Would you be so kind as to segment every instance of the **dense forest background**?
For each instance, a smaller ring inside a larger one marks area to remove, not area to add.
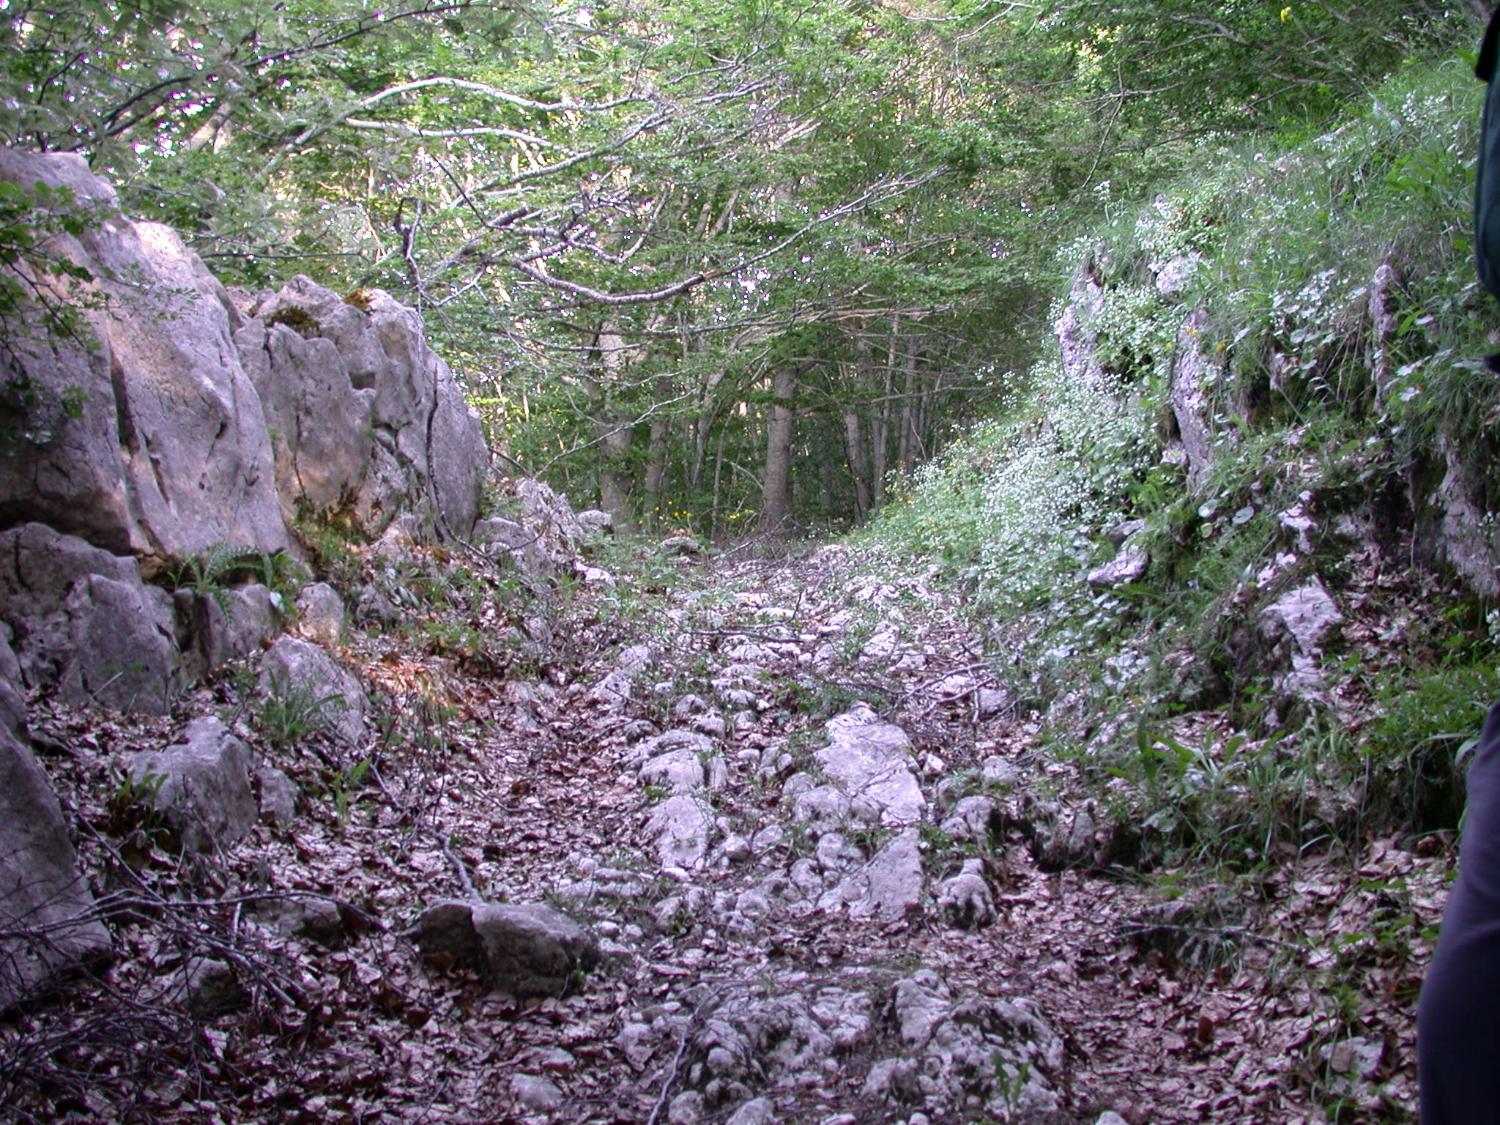
[[[631,523],[706,532],[863,522],[913,471],[974,421],[1015,412],[1049,332],[1049,308],[1078,262],[1078,232],[1109,224],[1177,178],[1206,179],[1256,147],[1315,138],[1396,70],[1474,40],[1481,4],[1270,4],[932,2],[807,4],[773,0],[606,3],[370,2],[302,0],[274,4],[9,3],[0,14],[5,57],[0,132],[12,146],[79,152],[120,187],[126,212],[173,224],[225,282],[264,287],[303,272],[344,291],[376,286],[421,309],[436,346],[463,379],[500,457]],[[27,252],[32,204],[22,193],[5,198],[0,237],[8,256]],[[1460,116],[1475,102],[1461,73],[1448,71]],[[1462,206],[1462,183],[1441,199]]]

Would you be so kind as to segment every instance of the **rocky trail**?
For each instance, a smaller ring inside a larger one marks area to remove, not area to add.
[[[590,564],[564,600],[544,599],[526,623],[524,653],[474,640],[503,631],[495,603],[507,571],[412,547],[397,568],[373,553],[363,564],[373,587],[451,627],[325,630],[306,612],[289,640],[363,670],[369,704],[273,740],[252,678],[225,675],[178,711],[223,716],[214,736],[258,747],[260,820],[237,841],[191,850],[134,792],[118,762],[195,734],[172,717],[124,720],[34,700],[32,736],[80,830],[80,860],[116,933],[115,966],[106,978],[13,1020],[0,1043],[6,1102],[17,1120],[819,1122],[1324,1120],[1313,1095],[1335,1081],[1382,1113],[1409,1095],[1411,964],[1373,950],[1370,964],[1387,975],[1386,1037],[1347,1035],[1309,963],[1309,948],[1360,911],[1386,909],[1358,883],[1408,877],[1429,918],[1439,908],[1441,876],[1396,847],[1377,848],[1362,871],[1315,862],[1267,874],[1266,910],[1184,908],[1098,862],[1110,830],[1098,807],[1068,800],[1067,768],[1042,753],[1034,724],[955,605],[917,577],[870,575],[841,547],[789,560],[677,559],[635,587]],[[478,628],[454,643],[451,625],[465,621]]]

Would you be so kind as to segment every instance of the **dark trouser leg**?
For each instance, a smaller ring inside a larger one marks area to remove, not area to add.
[[[1424,982],[1419,1003],[1418,1030],[1421,1105],[1423,1125],[1493,1125],[1500,1120],[1500,706],[1498,702],[1490,711],[1467,778],[1468,806],[1460,852],[1460,871],[1445,912],[1436,952]]]

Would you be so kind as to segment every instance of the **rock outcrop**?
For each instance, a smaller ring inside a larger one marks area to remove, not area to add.
[[[448,366],[428,347],[419,315],[379,290],[359,290],[345,299],[301,275],[273,294],[262,294],[247,305],[249,317],[233,338],[262,402],[275,450],[275,479],[283,513],[290,519],[300,505],[317,513],[342,512],[367,536],[377,535],[391,519],[404,513],[415,513],[430,539],[467,539],[474,528],[488,458],[478,417],[466,405]]]
[[[289,543],[278,505],[269,435],[259,396],[245,371],[231,333],[238,317],[222,287],[169,227],[123,218],[114,191],[76,155],[29,155],[12,149],[0,152],[0,179],[30,191],[38,183],[69,193],[49,196],[53,210],[87,213],[81,234],[52,233],[45,248],[93,279],[71,283],[49,274],[34,279],[48,301],[81,309],[79,331],[71,336],[48,330],[40,309],[29,321],[36,328],[0,353],[7,387],[28,387],[21,428],[0,452],[0,524],[35,519],[119,555],[139,556],[157,569],[221,542],[280,549]]]
[[[8,728],[0,725],[0,1012],[39,994],[61,973],[108,959],[111,947],[109,933],[95,915],[93,899],[77,868],[76,858],[57,799],[29,744]]]

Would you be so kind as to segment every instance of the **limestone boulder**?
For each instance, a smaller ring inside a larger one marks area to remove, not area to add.
[[[125,710],[160,713],[168,709],[180,661],[175,639],[171,599],[164,591],[142,584],[136,563],[40,524],[29,523],[0,532],[0,619],[8,626],[22,682],[26,687],[52,686],[64,701],[79,704],[94,703]]]
[[[300,591],[295,602],[298,631],[305,637],[321,645],[336,645],[343,641],[346,616],[342,599],[334,588],[325,582],[311,583]]]
[[[829,913],[847,912],[854,919],[872,918],[883,923],[895,922],[920,912],[924,886],[919,837],[916,829],[907,829],[881,847],[864,866],[843,879],[835,888],[821,897],[818,904],[820,909]]]
[[[598,961],[598,940],[566,915],[543,905],[503,905],[455,900],[437,903],[424,911],[413,934],[417,946],[428,959],[461,963],[478,973],[487,986],[519,997],[558,996],[576,985],[579,975],[590,971]]]
[[[428,345],[420,315],[380,290],[358,290],[346,299],[300,275],[277,292],[262,294],[248,306],[250,317],[233,338],[264,406],[267,424],[275,436],[275,474],[282,510],[289,518],[300,503],[320,512],[339,511],[351,517],[364,534],[373,538],[394,516],[416,514],[427,538],[467,540],[476,522],[488,455],[478,417],[467,405],[452,372]]]
[[[133,222],[121,215],[114,191],[75,154],[36,155],[8,148],[0,153],[0,179],[29,191],[39,184],[71,194],[51,196],[46,209],[88,214],[81,234],[50,234],[44,249],[88,273],[91,282],[65,282],[52,275],[32,278],[47,299],[78,308],[84,329],[74,337],[44,330],[15,334],[4,351],[2,383],[29,391],[11,406],[20,416],[19,435],[0,449],[0,525],[35,519],[120,555],[141,556],[149,568],[163,568],[223,541],[275,550],[289,545],[276,495],[272,453],[259,397],[241,362],[231,333],[238,316],[223,289],[173,231],[156,223]],[[38,312],[17,317],[23,323],[42,325],[46,319]]]
[[[109,959],[111,948],[109,933],[95,915],[93,897],[80,874],[66,823],[50,782],[27,742],[6,725],[0,725],[0,1012],[44,992],[60,974]]]
[[[543,482],[527,478],[511,481],[510,490],[520,509],[520,520],[544,569],[549,570],[567,566],[595,536],[596,521],[587,525],[582,521],[565,495],[558,493]]]
[[[1150,555],[1144,547],[1134,544],[1127,544],[1117,552],[1113,559],[1089,571],[1086,577],[1087,584],[1095,590],[1108,590],[1140,581],[1149,569]]]
[[[1326,639],[1333,628],[1345,620],[1320,579],[1314,577],[1306,583],[1286,592],[1261,611],[1257,623],[1260,640],[1267,650],[1275,684],[1284,695],[1302,700],[1319,696],[1324,683],[1321,659]]]
[[[685,869],[699,868],[704,864],[713,828],[713,818],[696,797],[679,793],[657,804],[647,819],[646,833],[654,842],[658,857],[663,867]]]
[[[995,921],[997,914],[993,897],[983,873],[983,862],[978,859],[965,860],[961,872],[941,884],[938,891],[938,904],[940,913],[948,924],[963,929],[979,929]]]
[[[828,744],[814,755],[824,773],[845,793],[856,807],[865,806],[881,823],[891,826],[911,824],[921,819],[926,802],[912,767],[912,749],[910,739],[899,726],[883,722],[868,705],[861,704],[827,723]]]
[[[862,1092],[873,1101],[916,1106],[938,1119],[977,1119],[980,1115],[1006,1121],[1053,1120],[1061,1105],[1054,1083],[1062,1073],[1065,1044],[1028,998],[992,998],[957,992],[936,973],[925,969],[895,983],[887,1009],[887,1033],[896,1039],[894,1054],[871,1065]]]
[[[1103,369],[1098,357],[1098,322],[1107,301],[1106,292],[1095,275],[1093,264],[1090,260],[1081,267],[1074,279],[1069,298],[1055,327],[1060,345],[1064,376],[1070,382],[1097,388],[1103,386],[1105,379]]]
[[[1439,443],[1446,471],[1431,499],[1437,511],[1436,544],[1438,552],[1453,570],[1476,592],[1489,600],[1500,596],[1500,537],[1483,501],[1484,485],[1446,436]]]
[[[128,757],[127,771],[137,789],[152,794],[153,805],[179,833],[184,850],[209,854],[242,838],[254,827],[260,810],[251,785],[253,757],[248,745],[232,734],[219,718],[207,715],[190,722],[184,731],[181,740],[158,751],[139,752]]]
[[[348,745],[358,745],[365,731],[368,699],[358,680],[317,645],[295,637],[282,636],[262,657],[258,688],[264,696],[306,710],[310,729],[327,729]]]

